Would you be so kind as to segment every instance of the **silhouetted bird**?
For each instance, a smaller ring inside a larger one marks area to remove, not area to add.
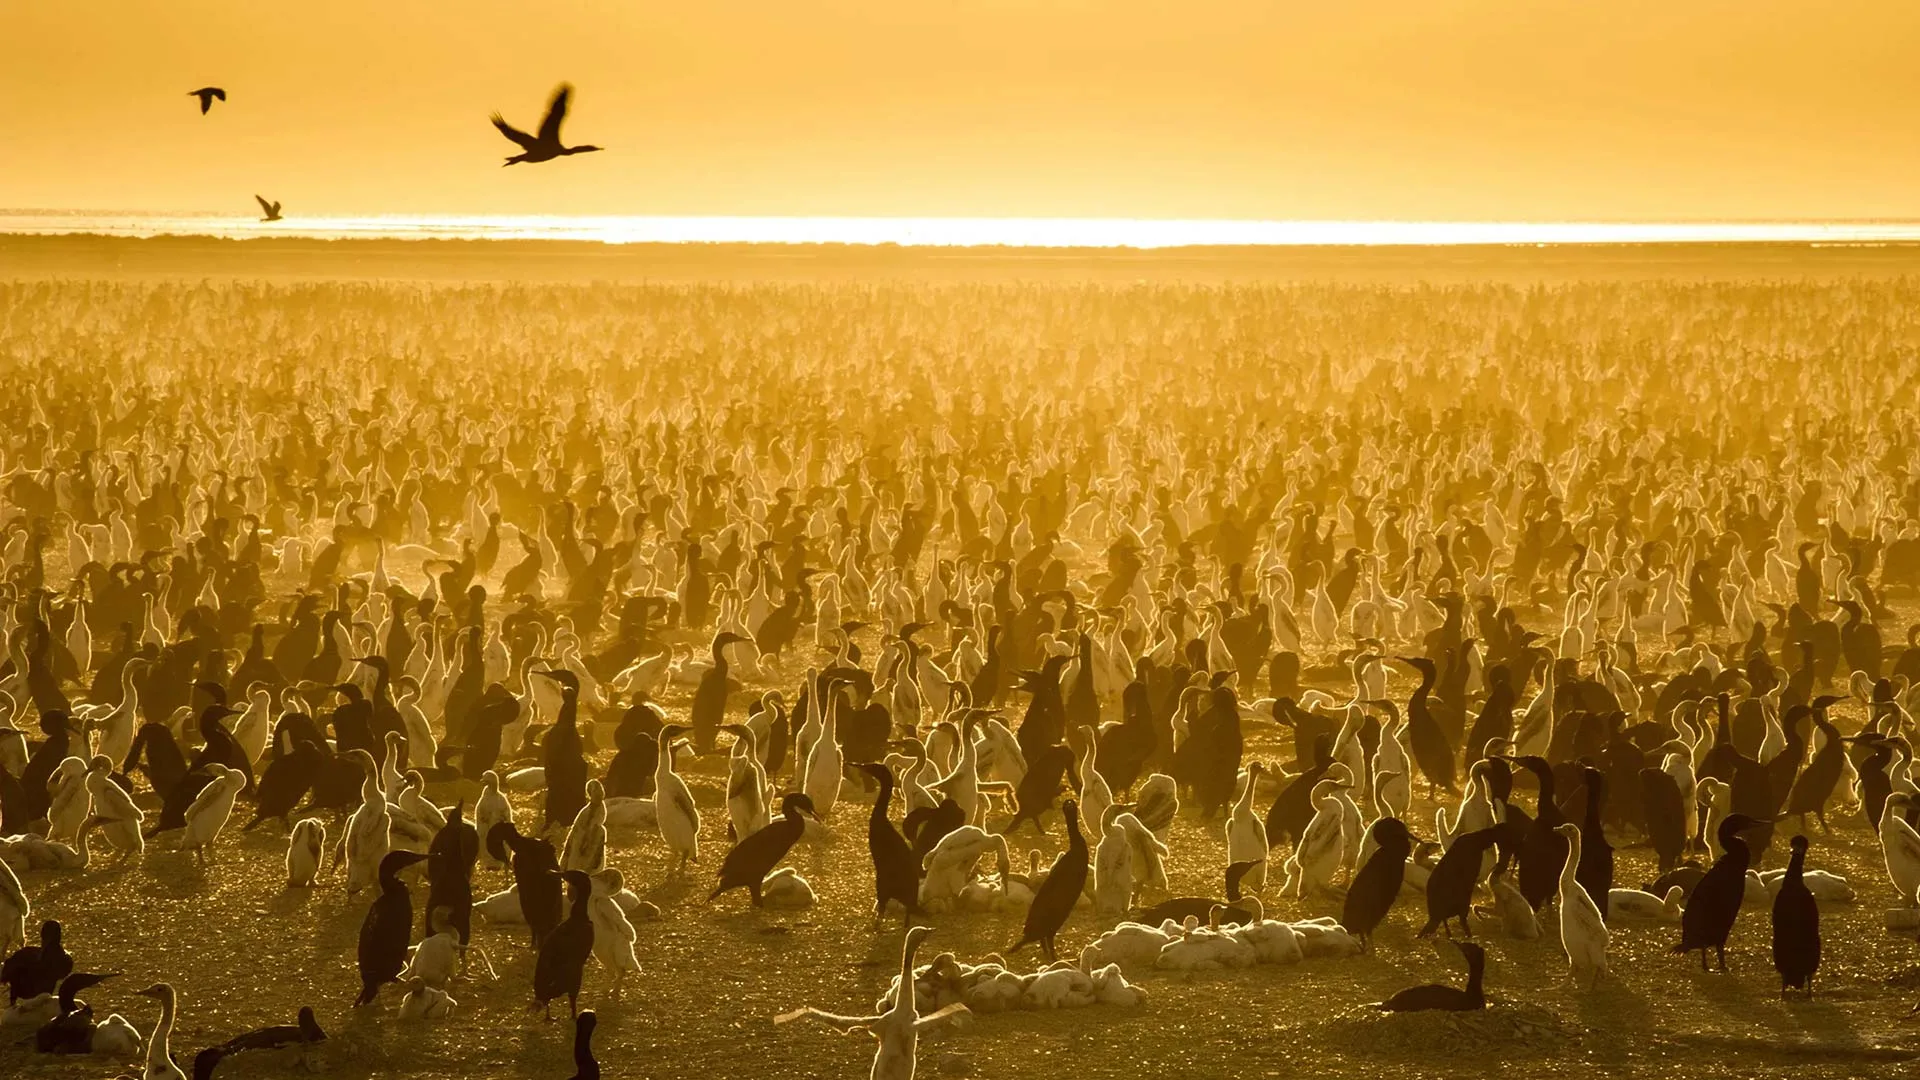
[[[566,147],[559,140],[560,127],[565,118],[572,89],[569,84],[563,84],[556,90],[537,135],[530,135],[513,127],[497,112],[490,117],[493,125],[506,137],[520,146],[523,152],[507,158],[503,164],[508,165],[522,162],[537,163],[551,160],[557,157],[602,150],[599,146],[585,145]]]
[[[200,110],[204,116],[210,109],[214,100],[226,102],[226,93],[223,88],[208,86],[188,92],[188,96],[194,96],[199,99]]]
[[[260,206],[264,215],[262,221],[269,222],[282,220],[281,208],[282,204],[277,201],[270,202],[256,193],[254,197]]]

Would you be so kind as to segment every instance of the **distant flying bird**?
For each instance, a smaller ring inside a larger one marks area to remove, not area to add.
[[[188,92],[188,96],[198,97],[200,102],[200,110],[203,115],[209,111],[214,100],[226,101],[226,93],[223,88],[208,86]]]
[[[508,157],[503,164],[508,165],[522,162],[537,163],[568,155],[598,151],[603,148],[594,145],[562,146],[559,136],[560,127],[566,116],[572,86],[562,83],[554,94],[537,136],[532,136],[509,125],[498,111],[492,115],[491,122],[505,136],[523,149],[523,153]]]
[[[259,204],[264,215],[262,221],[269,222],[282,220],[281,209],[282,204],[278,201],[270,202],[256,193],[254,197]]]

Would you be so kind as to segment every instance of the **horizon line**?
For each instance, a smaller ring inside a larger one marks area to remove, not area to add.
[[[250,215],[199,212],[0,209],[0,235],[188,236],[225,238],[549,240],[626,245],[639,243],[1082,248],[1543,245],[1734,243],[1855,244],[1920,242],[1920,219],[1890,218],[1845,219],[1513,220],[1315,219],[781,215],[340,214],[294,215],[268,223]]]

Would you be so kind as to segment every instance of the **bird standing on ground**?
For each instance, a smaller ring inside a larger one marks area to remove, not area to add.
[[[1722,820],[1717,829],[1717,838],[1724,853],[1705,873],[1689,895],[1682,919],[1682,939],[1671,951],[1678,954],[1700,949],[1703,971],[1707,968],[1706,950],[1714,949],[1720,971],[1726,971],[1725,945],[1744,899],[1747,871],[1751,863],[1751,849],[1742,834],[1764,823],[1735,812]]]
[[[564,146],[559,139],[560,127],[567,114],[572,87],[563,83],[555,91],[537,135],[530,135],[513,127],[497,112],[492,115],[491,121],[501,134],[521,147],[522,153],[507,158],[504,164],[545,162],[557,157],[598,151],[603,148],[594,145]]]
[[[731,889],[745,887],[750,891],[754,907],[763,906],[761,890],[763,880],[786,855],[804,831],[806,816],[816,817],[812,800],[805,793],[795,792],[783,796],[781,817],[737,843],[724,860],[718,875],[719,880],[707,900],[712,901]]]
[[[1055,960],[1054,939],[1069,918],[1076,902],[1084,890],[1089,870],[1089,851],[1080,826],[1077,801],[1069,799],[1061,806],[1067,824],[1068,846],[1056,858],[1045,881],[1039,887],[1029,908],[1021,940],[1008,950],[1010,954],[1030,943],[1039,942],[1050,964]]]
[[[563,995],[568,998],[570,1015],[578,1016],[577,1006],[586,962],[592,951],[594,930],[590,915],[591,878],[582,871],[568,870],[563,875],[570,907],[567,915],[541,943],[537,954],[534,978],[535,1002],[550,1020],[550,1002]]]
[[[1813,992],[1812,981],[1820,960],[1819,912],[1817,902],[1803,879],[1808,842],[1806,835],[1796,835],[1791,842],[1791,859],[1774,900],[1772,911],[1772,956],[1775,968],[1780,975],[1782,996],[1791,988],[1804,989],[1810,998]]]
[[[833,1014],[809,1006],[775,1017],[774,1024],[783,1024],[796,1019],[812,1017],[844,1033],[865,1030],[879,1041],[869,1080],[912,1080],[916,1069],[918,1037],[932,1027],[948,1019],[971,1014],[966,1004],[953,1003],[925,1016],[917,1012],[917,991],[913,960],[920,942],[933,931],[931,927],[915,926],[907,930],[903,948],[901,972],[897,980],[892,1006],[883,1014],[855,1017]],[[1071,835],[1078,836],[1077,826]]]

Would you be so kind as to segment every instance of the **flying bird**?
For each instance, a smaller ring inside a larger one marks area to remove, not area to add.
[[[277,201],[270,202],[256,193],[254,197],[260,206],[263,213],[262,221],[267,222],[282,220],[281,208],[282,204]]]
[[[208,86],[188,92],[188,96],[198,97],[202,114],[208,113],[214,100],[226,101],[226,93],[223,88]]]
[[[565,146],[559,141],[560,127],[566,116],[572,88],[569,84],[561,84],[555,92],[537,135],[530,135],[509,125],[498,111],[491,116],[491,123],[506,137],[521,147],[522,153],[506,158],[504,165],[510,165],[521,162],[534,163],[548,161],[561,156],[598,151],[603,148],[593,145]]]

